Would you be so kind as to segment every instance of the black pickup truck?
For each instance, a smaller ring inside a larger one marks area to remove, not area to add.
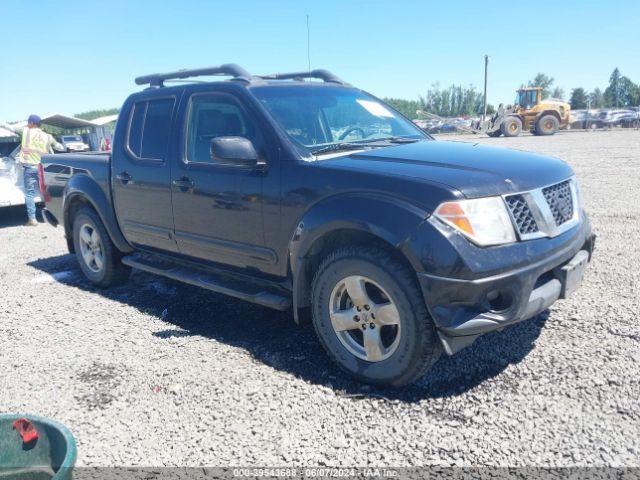
[[[292,310],[296,323],[312,322],[322,345],[339,366],[360,380],[381,385],[401,386],[417,379],[436,361],[442,350],[451,356],[484,333],[533,317],[577,288],[592,252],[595,238],[583,209],[574,173],[565,162],[533,154],[464,143],[436,141],[384,102],[348,84],[326,70],[257,76],[235,65],[137,77],[136,83],[150,87],[129,97],[122,106],[110,154],[66,154],[43,158],[48,222],[63,226],[70,252],[74,252],[87,279],[103,288],[126,280],[132,267],[281,310]],[[195,82],[164,86],[173,80],[220,74],[231,78],[215,82]]]

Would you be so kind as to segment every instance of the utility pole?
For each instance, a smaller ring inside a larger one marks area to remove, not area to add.
[[[487,110],[487,73],[489,56],[485,54],[484,57],[484,84],[483,107],[483,114],[482,118],[483,122],[486,118]]]

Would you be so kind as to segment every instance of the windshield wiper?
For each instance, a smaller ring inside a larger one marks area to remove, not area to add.
[[[372,142],[381,141],[385,141],[393,143],[414,143],[420,141],[421,139],[402,137],[392,136],[394,137],[387,137],[376,139],[371,139]]]
[[[342,143],[331,144],[311,151],[312,154],[317,155],[325,153],[341,151],[346,150],[352,150],[363,149],[369,146],[368,144],[356,143],[344,142]]]
[[[382,138],[378,138],[370,139],[365,142],[360,141],[358,142],[344,142],[328,145],[312,151],[312,154],[317,155],[321,154],[346,150],[353,150],[370,148],[381,147],[381,143],[385,142],[398,144],[413,143],[420,141],[420,139],[409,138],[405,137],[386,137]]]

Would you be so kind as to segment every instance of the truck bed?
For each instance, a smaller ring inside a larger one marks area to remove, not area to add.
[[[102,190],[107,199],[111,200],[110,175],[110,153],[69,153],[67,154],[51,154],[42,156],[42,163],[44,175],[44,182],[47,200],[47,210],[60,222],[62,218],[62,204],[63,194],[70,180],[77,176],[88,176],[94,179]]]

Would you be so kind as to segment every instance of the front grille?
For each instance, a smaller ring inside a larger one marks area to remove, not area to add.
[[[543,194],[551,211],[557,226],[561,225],[573,218],[574,210],[570,181],[568,180],[542,189]]]
[[[525,199],[522,195],[512,195],[505,198],[512,216],[516,223],[518,230],[521,235],[533,234],[538,232],[539,228],[534,218],[530,208]]]

